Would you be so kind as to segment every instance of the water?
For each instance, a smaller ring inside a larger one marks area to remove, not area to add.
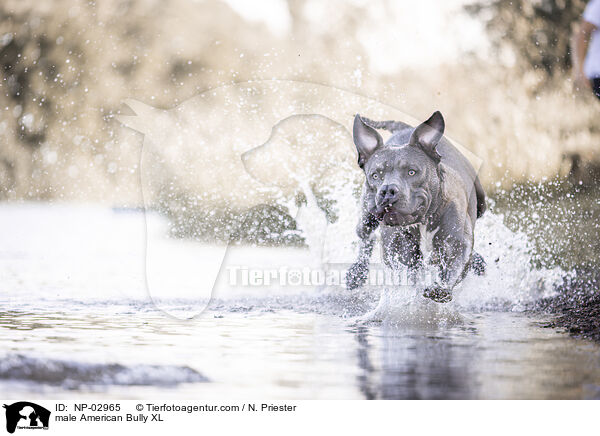
[[[451,305],[439,305],[419,299],[410,289],[388,290],[382,299],[377,288],[351,294],[337,287],[307,286],[232,286],[228,270],[222,268],[209,305],[197,286],[214,281],[214,265],[186,261],[189,256],[210,259],[222,253],[227,265],[254,267],[308,264],[314,260],[310,250],[297,248],[213,247],[166,238],[163,221],[151,215],[147,230],[142,212],[119,211],[89,206],[1,205],[0,225],[4,230],[0,247],[0,398],[13,399],[44,397],[239,399],[480,398],[600,398],[600,347],[540,326],[549,319],[521,311],[527,301],[549,294],[558,272],[551,270],[534,271],[521,260],[527,253],[527,242],[517,234],[509,234],[493,214],[480,226],[479,244],[493,243],[486,256],[495,255],[486,279],[468,278]],[[156,262],[145,264],[145,250],[161,253],[180,269],[172,281]],[[364,317],[379,306],[378,322]],[[145,272],[150,265],[152,270],[147,290]]]

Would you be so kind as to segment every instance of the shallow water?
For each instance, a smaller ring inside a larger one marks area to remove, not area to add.
[[[401,328],[378,326],[352,327],[342,318],[283,310],[219,314],[208,312],[198,320],[181,322],[152,311],[129,310],[119,313],[106,308],[88,314],[4,312],[0,317],[5,355],[0,366],[2,397],[18,399],[24,396],[69,397],[80,396],[137,398],[154,397],[207,399],[224,398],[301,399],[333,399],[382,398],[394,399],[479,398],[596,398],[599,394],[600,373],[598,348],[539,327],[534,319],[514,313],[483,313],[471,316],[463,325],[446,328]],[[116,374],[108,364],[118,362],[129,370]],[[21,370],[7,380],[10,368]],[[147,365],[155,365],[155,371],[148,370]]]
[[[456,398],[600,398],[600,347],[539,326],[548,319],[521,312],[521,301],[549,291],[528,288],[553,272],[543,271],[517,279],[524,289],[511,289],[515,284],[506,278],[502,286],[490,286],[500,280],[492,268],[488,279],[469,278],[453,304],[444,306],[411,297],[405,288],[394,292],[393,306],[379,313],[384,322],[365,321],[364,315],[382,304],[377,289],[351,294],[338,288],[261,286],[244,287],[228,284],[222,271],[207,309],[204,293],[197,286],[214,281],[213,266],[175,261],[196,253],[199,257],[215,258],[223,250],[169,239],[160,234],[161,220],[148,224],[148,247],[144,215],[138,212],[116,212],[98,207],[25,205],[0,206],[0,225],[3,229],[0,254],[0,398],[16,399],[92,397],[99,398],[256,398],[261,399]],[[311,259],[310,251],[299,249],[232,247],[224,254],[227,265],[283,265]],[[146,248],[170,259],[182,268],[176,282],[170,282],[157,264],[144,263]],[[147,282],[145,272],[153,264],[154,268]],[[481,227],[495,226],[493,220]]]

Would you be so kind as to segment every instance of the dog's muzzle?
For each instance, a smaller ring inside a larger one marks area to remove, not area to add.
[[[398,185],[392,184],[388,184],[390,185],[385,185],[380,188],[377,194],[376,201],[378,207],[384,209],[387,207],[392,205],[397,202],[400,196],[400,190]]]

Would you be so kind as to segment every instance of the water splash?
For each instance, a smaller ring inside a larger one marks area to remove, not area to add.
[[[321,292],[329,294],[333,298],[336,293],[344,296],[336,302],[344,304],[354,304],[356,299],[368,300],[376,295],[370,311],[355,319],[359,322],[382,322],[405,325],[455,324],[463,321],[462,313],[486,311],[524,311],[536,300],[553,296],[557,286],[561,284],[566,274],[560,267],[535,267],[535,247],[524,232],[511,231],[505,224],[503,215],[489,211],[477,221],[475,235],[475,250],[483,256],[487,263],[486,273],[481,277],[471,273],[455,288],[453,301],[447,304],[439,304],[422,297],[423,285],[378,286],[366,286],[355,292],[355,299],[349,297],[350,292],[344,289],[322,289]],[[354,231],[358,217],[359,209],[354,186],[341,176],[339,183],[330,190],[335,194],[338,219],[333,223],[318,224],[325,221],[313,218],[324,212],[319,211],[315,201],[308,201],[299,215],[311,219],[301,219],[298,223],[301,229],[312,237],[306,239],[313,257],[319,257],[324,269],[333,265],[349,264],[354,261],[358,241]],[[371,260],[371,267],[383,267],[380,250],[376,248]],[[320,225],[328,227],[316,229]],[[357,292],[363,297],[356,297]]]
[[[456,304],[463,308],[485,310],[489,309],[496,310],[500,309],[518,311],[524,310],[528,304],[542,298],[546,298],[554,295],[556,286],[560,285],[566,273],[558,267],[548,268],[534,266],[535,247],[525,233],[511,230],[504,224],[502,215],[488,212],[476,222],[475,249],[483,256],[487,263],[486,274],[480,277],[469,274],[457,290]]]

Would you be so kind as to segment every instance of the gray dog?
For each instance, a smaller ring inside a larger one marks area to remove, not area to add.
[[[401,122],[389,121],[378,122],[356,115],[353,128],[353,137],[358,153],[358,163],[366,175],[362,198],[362,215],[356,230],[361,242],[357,262],[351,266],[346,276],[348,289],[354,289],[364,284],[368,276],[369,262],[375,241],[374,230],[381,225],[381,235],[384,263],[397,270],[399,263],[406,265],[413,274],[422,266],[424,245],[431,245],[431,261],[440,267],[439,282],[426,289],[423,295],[437,302],[449,302],[452,298],[452,290],[464,277],[470,267],[478,274],[483,274],[485,267],[484,259],[473,251],[475,220],[485,212],[485,194],[475,171],[467,159],[443,136],[445,125],[441,112],[435,112],[430,118],[415,128]],[[391,130],[392,135],[386,143],[375,129]]]

